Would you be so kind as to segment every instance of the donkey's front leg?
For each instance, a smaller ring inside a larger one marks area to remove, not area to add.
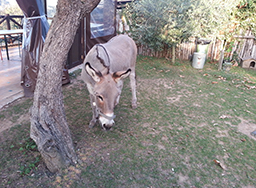
[[[115,107],[118,103],[119,105],[119,102],[122,90],[123,86],[123,80],[119,80],[117,84],[118,92],[118,98],[117,96],[115,103]]]
[[[93,127],[96,123],[98,119],[99,115],[97,111],[97,109],[95,101],[95,95],[94,97],[91,93],[90,95],[90,100],[92,111],[93,114],[92,119],[89,124],[89,128],[93,128]]]
[[[132,108],[136,108],[137,107],[137,103],[136,90],[136,78],[135,71],[132,71],[130,75],[130,84],[132,92]]]

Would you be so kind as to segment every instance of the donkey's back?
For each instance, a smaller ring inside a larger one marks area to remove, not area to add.
[[[107,43],[103,44],[109,54],[110,62],[110,72],[114,72],[118,71],[125,70],[128,68],[130,68],[135,71],[135,67],[137,54],[137,48],[134,42],[131,38],[126,35],[120,35],[113,38]]]

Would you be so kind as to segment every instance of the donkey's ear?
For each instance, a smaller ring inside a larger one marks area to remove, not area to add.
[[[92,77],[95,82],[99,82],[101,77],[102,77],[102,76],[101,72],[98,71],[91,67],[90,63],[88,61],[85,65],[85,69],[88,74]]]
[[[131,69],[126,70],[128,71],[119,71],[114,73],[113,75],[113,79],[117,82],[120,80],[125,78],[130,75]]]

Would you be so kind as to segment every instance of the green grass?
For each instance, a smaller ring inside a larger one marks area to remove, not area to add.
[[[32,104],[33,101],[30,99],[24,99],[22,103],[19,103],[17,102],[13,104],[9,105],[10,107],[5,109],[4,111],[0,111],[0,121],[4,121],[8,116],[8,120],[12,121],[14,124],[18,119],[19,118],[23,115],[28,113],[28,110]]]
[[[44,187],[243,187],[256,185],[256,165],[255,160],[256,140],[249,135],[239,132],[239,127],[256,128],[255,104],[256,90],[247,88],[248,85],[255,86],[256,78],[256,71],[246,70],[239,67],[232,67],[231,72],[217,71],[217,65],[207,63],[202,71],[191,67],[190,62],[180,61],[173,65],[168,60],[139,56],[137,66],[137,85],[138,109],[130,108],[131,95],[128,78],[125,82],[119,105],[115,108],[116,120],[116,125],[113,130],[108,132],[102,131],[99,125],[89,130],[88,125],[92,115],[87,89],[80,80],[73,80],[72,84],[63,87],[65,107],[68,122],[70,126],[75,147],[80,163],[74,167],[70,167],[58,175],[48,176],[42,160],[38,161],[39,153],[32,149],[33,144],[28,140],[29,134],[29,120],[3,132],[0,148],[0,169],[3,174],[9,177],[0,179],[0,185],[6,187],[14,187],[18,184],[22,185],[26,182],[27,187],[34,187],[36,182]],[[1,121],[8,119],[15,122],[19,117],[28,112],[31,102],[25,101],[1,111],[0,116]],[[214,160],[218,160],[223,168],[215,164]],[[20,170],[21,164],[29,170]],[[29,149],[24,151],[20,151],[20,147]],[[74,77],[79,77],[79,70]]]

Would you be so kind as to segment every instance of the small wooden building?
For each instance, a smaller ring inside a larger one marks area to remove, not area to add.
[[[255,70],[256,70],[256,59],[252,58],[251,58],[244,60],[242,63],[242,68],[251,68]]]

